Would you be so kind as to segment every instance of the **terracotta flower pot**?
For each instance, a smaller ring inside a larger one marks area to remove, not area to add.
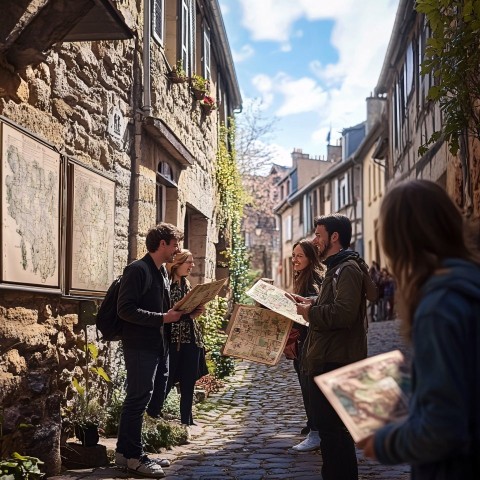
[[[195,100],[201,100],[204,98],[205,94],[205,90],[203,90],[192,87],[191,89],[192,93],[193,96]]]

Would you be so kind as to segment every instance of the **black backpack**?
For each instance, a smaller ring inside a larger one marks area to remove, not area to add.
[[[103,341],[116,341],[120,340],[124,321],[118,316],[117,307],[118,298],[121,282],[122,275],[119,275],[112,283],[108,289],[97,313],[96,320],[97,336],[99,331],[101,334]],[[143,260],[137,260],[131,263],[138,263],[146,273],[146,279],[142,294],[143,295],[150,289],[153,279],[148,265]]]

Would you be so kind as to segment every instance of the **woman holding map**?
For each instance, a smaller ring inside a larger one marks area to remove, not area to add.
[[[317,296],[323,279],[322,272],[322,268],[317,254],[317,250],[310,240],[303,239],[294,244],[292,252],[292,261],[294,273],[293,280],[293,293],[304,297]],[[307,438],[299,444],[294,446],[293,449],[299,451],[307,451],[319,448],[320,441],[319,436],[317,431],[311,431],[311,425],[309,411],[309,400],[308,391],[304,376],[301,372],[300,366],[301,350],[309,328],[296,322],[292,328],[291,336],[297,336],[296,347],[296,354],[293,359],[293,364],[298,376],[307,418],[307,425],[302,430],[301,434],[308,434]]]
[[[408,416],[401,421],[388,424],[360,443],[365,455],[386,464],[411,463],[412,478],[419,480],[472,480],[480,478],[480,262],[477,252],[469,247],[465,238],[462,215],[441,186],[425,180],[412,180],[397,184],[386,194],[380,210],[380,240],[398,285],[399,315],[403,322],[404,329],[413,344],[412,391]]]
[[[205,357],[205,349],[202,334],[198,322],[188,314],[184,314],[174,326],[165,326],[165,333],[170,342],[169,349],[169,374],[165,398],[176,383],[180,385],[180,407],[181,423],[188,426],[194,425],[192,412],[194,391],[194,387],[197,380],[208,373]],[[170,298],[172,307],[191,290],[191,286],[187,278],[195,265],[192,254],[189,250],[183,249],[174,257],[174,262],[166,264],[170,280]],[[154,409],[161,413],[164,399],[155,399],[155,390],[147,412],[150,416]]]

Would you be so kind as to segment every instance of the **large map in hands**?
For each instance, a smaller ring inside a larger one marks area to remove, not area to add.
[[[72,248],[70,288],[74,290],[98,291],[102,292],[106,291],[113,280],[115,193],[115,182],[77,164],[73,164],[73,207],[71,244]]]
[[[209,282],[211,283],[199,284],[197,285],[178,302],[173,307],[173,309],[182,311],[189,313],[196,309],[199,305],[204,305],[216,297],[228,279],[226,278],[220,280]]]
[[[297,323],[304,325],[308,325],[304,318],[296,312],[296,304],[288,297],[286,292],[262,280],[258,280],[250,289],[246,291],[246,294],[262,305],[292,320]]]
[[[2,268],[1,277],[3,281],[51,287],[59,287],[60,185],[60,155],[47,146],[27,135],[3,123],[0,123],[2,138],[1,186],[2,222]]]
[[[292,320],[285,317],[265,308],[236,304],[227,329],[228,337],[222,351],[223,355],[230,356],[268,365],[275,365],[279,362],[286,344],[292,324]]]
[[[408,411],[408,402],[407,395],[410,385],[410,377],[404,368],[404,358],[399,350],[390,352],[371,357],[324,374],[315,377],[314,380],[336,411],[346,426],[355,442],[359,441],[369,436],[376,430],[386,424],[405,416]]]

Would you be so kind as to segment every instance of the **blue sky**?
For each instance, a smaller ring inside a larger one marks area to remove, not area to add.
[[[326,152],[326,137],[331,128],[331,144],[340,139],[340,132],[365,120],[366,112],[365,100],[375,89],[389,41],[399,0],[220,0],[223,16],[239,82],[244,105],[255,99],[262,101],[263,117],[276,119],[275,129],[268,139],[269,147],[274,149],[276,164],[291,165],[290,154],[295,147],[312,156],[324,156]]]

